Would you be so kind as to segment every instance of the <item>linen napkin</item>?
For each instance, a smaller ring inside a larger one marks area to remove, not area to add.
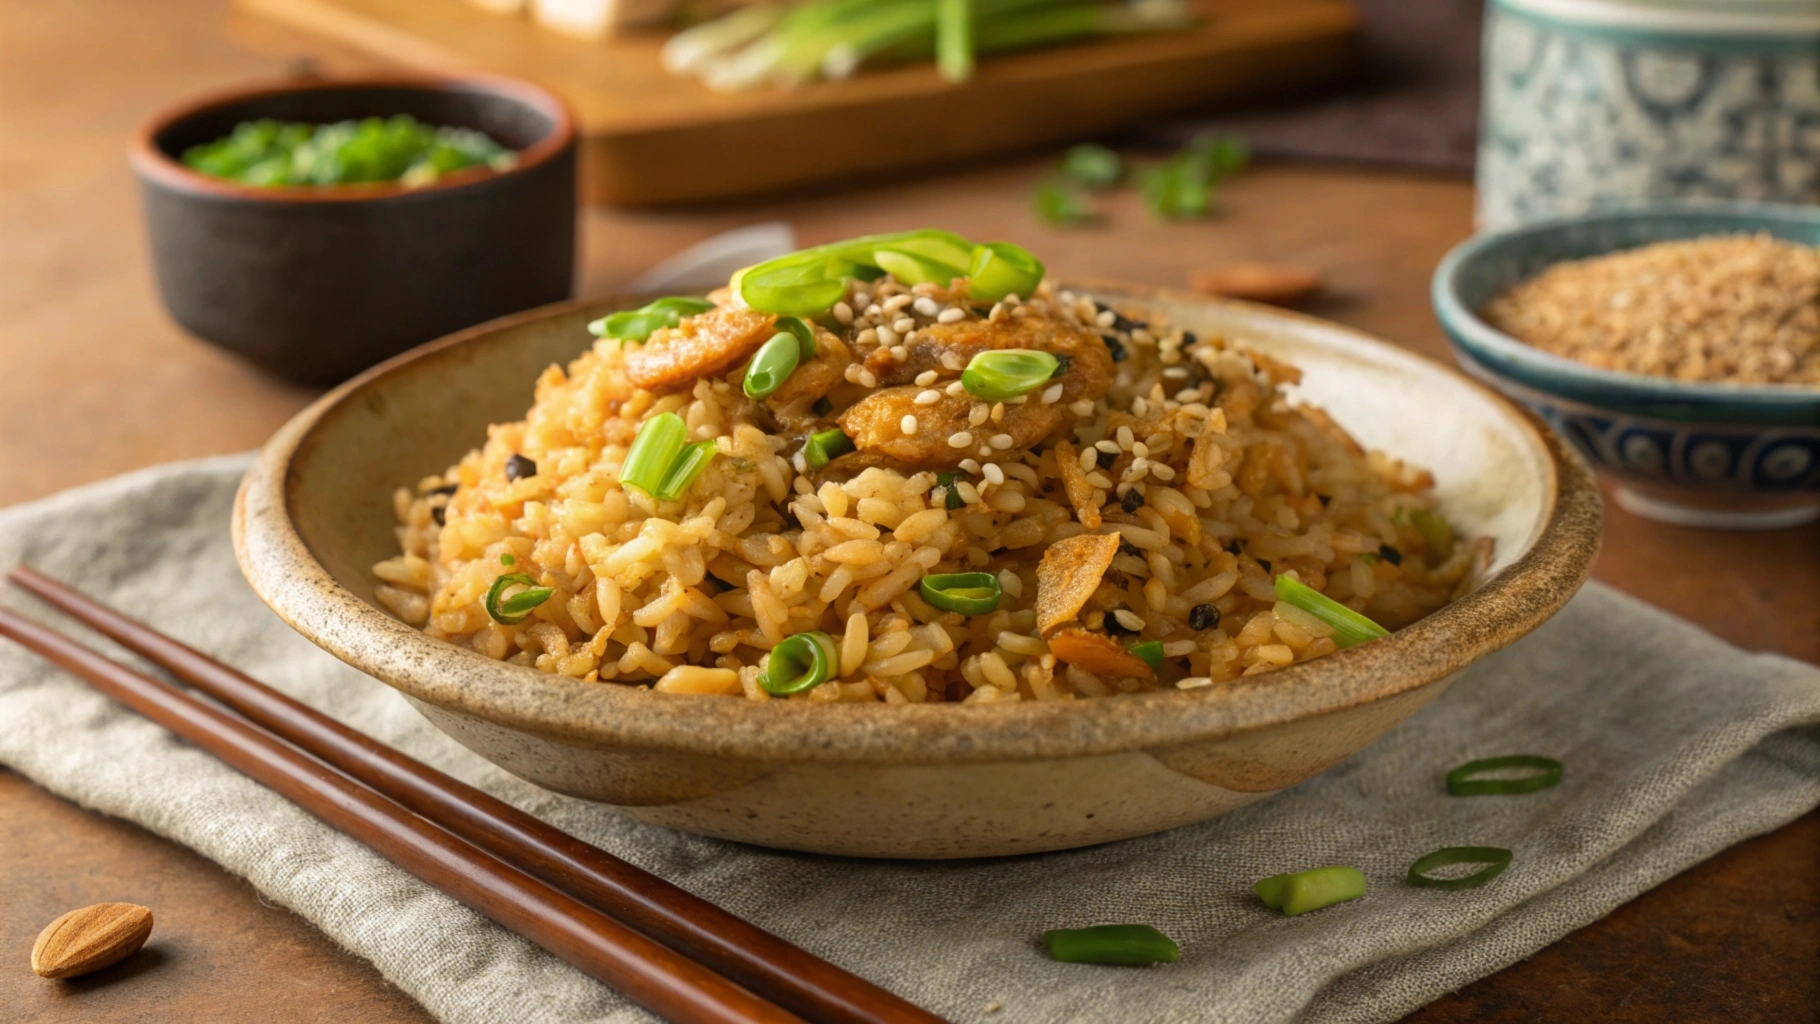
[[[1090,849],[985,861],[931,863],[866,861],[769,851],[640,825],[610,809],[544,792],[489,765],[440,734],[390,689],[322,653],[265,610],[238,575],[228,543],[228,513],[245,455],[151,469],[0,513],[0,570],[24,560],[371,734],[669,879],[956,1022],[1385,1022],[1529,954],[1728,845],[1780,826],[1820,803],[1820,669],[1781,657],[1747,654],[1628,597],[1593,584],[1535,635],[1475,665],[1442,697],[1346,764],[1282,794],[1201,825]],[[318,926],[450,1024],[648,1022],[645,1011],[418,881],[279,797],[11,644],[0,641],[0,762],[83,806],[131,820],[212,858]],[[1181,943],[1181,962],[1146,969],[1052,963],[1036,943],[1045,928],[1150,922]],[[1370,879],[1367,897],[1290,920],[1263,907],[1250,890],[1259,877],[1329,864],[1354,864]],[[1528,796],[1449,798],[1442,775],[1465,760],[1512,753],[1547,754],[1567,765],[1562,785]],[[1511,868],[1483,888],[1456,892],[1408,887],[1401,878],[1416,856],[1454,844],[1514,849]],[[0,587],[0,603],[32,615],[57,618],[14,589]]]

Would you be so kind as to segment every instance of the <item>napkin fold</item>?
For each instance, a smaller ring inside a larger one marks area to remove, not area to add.
[[[1635,600],[1593,584],[1533,636],[1473,666],[1447,693],[1367,750],[1304,785],[1207,823],[1084,850],[984,861],[930,863],[865,861],[764,850],[641,825],[604,807],[548,793],[502,772],[445,737],[388,688],[315,649],[263,607],[240,578],[228,543],[228,510],[248,457],[232,456],[148,470],[0,512],[0,570],[26,561],[394,746],[493,793],[957,1022],[1385,1022],[1518,960],[1728,845],[1778,827],[1820,803],[1820,669],[1778,656],[1748,654]],[[422,883],[274,794],[13,645],[0,640],[0,762],[63,797],[134,822],[210,857],[324,930],[449,1024],[648,1022],[645,1011]],[[1180,942],[1181,962],[1142,970],[1052,963],[1036,945],[1043,929],[1113,922],[1150,922]],[[1250,891],[1259,877],[1329,864],[1354,864],[1370,879],[1367,897],[1290,920],[1264,908]],[[1452,798],[1443,789],[1444,772],[1470,759],[1514,753],[1544,754],[1567,765],[1561,786],[1527,796]],[[1401,880],[1416,856],[1456,844],[1510,847],[1514,863],[1490,885],[1459,892],[1412,888]],[[17,590],[0,586],[0,604],[70,626]]]

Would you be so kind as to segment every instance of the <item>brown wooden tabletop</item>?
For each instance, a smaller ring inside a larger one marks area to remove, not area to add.
[[[131,129],[158,106],[189,92],[283,72],[307,56],[331,72],[372,66],[366,58],[227,13],[224,0],[0,2],[0,383],[0,506],[160,461],[252,448],[310,398],[188,338],[161,312],[150,277],[124,146]],[[0,769],[0,1020],[34,1022],[426,1022],[429,1016],[371,969],[207,860],[130,825],[85,812]],[[1471,187],[1462,182],[1356,170],[1267,167],[1251,171],[1222,192],[1222,216],[1205,224],[1158,226],[1126,195],[1108,202],[1104,225],[1070,232],[1041,227],[1029,213],[1028,196],[1045,163],[1038,155],[903,181],[856,183],[842,190],[703,209],[585,214],[583,293],[607,292],[656,260],[717,231],[761,219],[788,219],[808,242],[923,223],[1029,243],[1060,273],[1180,286],[1193,266],[1225,259],[1292,260],[1322,269],[1333,293],[1311,310],[1445,359],[1427,300],[1428,275],[1443,251],[1470,232]],[[1776,1022],[1820,1020],[1820,814],[1728,850],[1521,963],[1448,996],[1409,1018],[1413,1022]],[[1707,533],[1651,524],[1612,507],[1597,577],[1678,614],[1741,646],[1820,662],[1820,526],[1758,534]],[[147,952],[90,980],[56,984],[31,976],[25,961],[36,930],[67,909],[113,899],[152,906],[159,925]]]

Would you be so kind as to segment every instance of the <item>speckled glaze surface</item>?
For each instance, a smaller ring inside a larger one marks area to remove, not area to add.
[[[1479,234],[1451,251],[1436,270],[1432,285],[1433,304],[1463,369],[1533,409],[1574,443],[1581,453],[1619,482],[1619,501],[1634,512],[1683,525],[1740,528],[1789,526],[1820,517],[1820,389],[1791,386],[1750,386],[1686,382],[1601,370],[1535,349],[1487,325],[1476,313],[1496,294],[1555,263],[1663,241],[1719,233],[1762,232],[1805,245],[1820,245],[1820,206],[1680,200],[1658,202]]]
[[[1602,505],[1590,472],[1569,447],[1532,417],[1446,368],[1336,325],[1264,308],[1166,293],[1091,286],[1102,298],[1164,316],[1196,331],[1240,337],[1305,369],[1301,396],[1324,406],[1368,445],[1394,451],[1436,471],[1443,509],[1464,531],[1496,537],[1496,561],[1484,585],[1458,602],[1390,638],[1272,674],[1201,689],[1076,702],[1007,705],[831,705],[662,694],[541,674],[429,638],[377,608],[369,566],[393,552],[391,490],[449,465],[483,437],[487,423],[521,418],[537,372],[586,348],[585,322],[632,300],[568,303],[486,324],[401,356],[330,393],[277,432],[242,485],[234,519],[235,549],[251,585],[285,620],[328,651],[397,688],[449,735],[513,773],[554,790],[615,805],[646,822],[768,846],[863,857],[956,858],[1055,850],[1146,834],[1219,815],[1333,767],[1440,694],[1461,667],[1523,636],[1559,609],[1585,580],[1599,543]]]

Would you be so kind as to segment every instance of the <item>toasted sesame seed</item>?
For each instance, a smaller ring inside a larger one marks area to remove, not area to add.
[[[1113,615],[1122,627],[1132,631],[1141,631],[1145,626],[1145,621],[1134,613],[1125,608],[1114,610]]]
[[[993,423],[1001,423],[1004,417],[1005,407],[1004,402],[997,402],[991,407],[990,418]]]
[[[950,324],[957,322],[965,318],[966,314],[966,310],[956,307],[951,307],[941,311],[936,318],[939,323]]]
[[[973,426],[979,426],[985,422],[989,414],[989,410],[987,406],[982,403],[975,402],[971,407],[969,413],[969,423]]]
[[[1089,399],[1080,399],[1070,404],[1070,410],[1078,417],[1086,417],[1090,416],[1094,413],[1095,405],[1093,401]]]
[[[889,347],[898,344],[900,339],[894,327],[880,325],[876,330],[877,343],[882,347]]]
[[[977,489],[973,483],[964,480],[955,482],[956,491],[967,505],[980,503],[980,497]]]
[[[859,332],[855,339],[855,344],[864,346],[873,345],[878,342],[878,334],[876,329],[869,327]]]
[[[1011,448],[1014,442],[1013,438],[1009,434],[1001,433],[992,436],[987,443],[992,447],[1001,450],[1007,450]]]
[[[1005,474],[1002,468],[998,464],[988,462],[982,468],[982,473],[987,480],[994,484],[1003,484],[1005,481]]]
[[[849,363],[844,372],[844,376],[847,381],[851,383],[858,383],[858,376],[862,369],[860,365],[856,363]]]
[[[912,414],[905,414],[900,421],[900,426],[904,435],[914,435],[918,432],[919,424],[916,416]]]
[[[1090,448],[1085,448],[1079,454],[1078,461],[1083,473],[1092,473],[1097,467],[1097,460],[1094,449]]]
[[[1149,460],[1143,457],[1134,458],[1126,474],[1129,477],[1141,477],[1150,465]]]
[[[1131,449],[1134,455],[1141,458],[1149,456],[1149,451],[1148,447],[1143,441],[1133,442]]]
[[[852,297],[852,304],[854,308],[864,309],[871,304],[871,297],[869,292],[862,290],[855,292]]]
[[[1184,388],[1175,395],[1175,400],[1185,404],[1197,401],[1199,397],[1199,390],[1196,388]]]
[[[1053,404],[1061,398],[1064,388],[1063,384],[1057,383],[1048,387],[1041,395],[1041,403],[1045,405]]]
[[[957,449],[969,447],[973,442],[973,435],[968,431],[960,431],[951,435],[948,440],[948,444],[952,447]]]
[[[1116,314],[1110,310],[1102,310],[1092,319],[1096,326],[1103,328],[1112,328],[1116,322]]]
[[[792,457],[792,463],[797,473],[801,474],[807,472],[807,467],[805,455],[802,451],[798,451]]]
[[[1149,411],[1149,403],[1145,398],[1141,397],[1133,398],[1131,410],[1133,415],[1141,417],[1146,416]]]
[[[1211,686],[1214,681],[1211,676],[1193,676],[1180,679],[1175,684],[1178,689],[1186,690]]]
[[[952,397],[957,397],[965,393],[964,383],[958,380],[950,383],[944,390],[946,394]]]
[[[915,379],[915,383],[919,386],[927,388],[935,383],[939,377],[938,372],[932,369],[920,373]]]
[[[1151,475],[1161,481],[1166,482],[1173,480],[1176,475],[1176,471],[1164,463],[1151,463],[1150,470]]]
[[[1005,303],[1001,301],[993,306],[989,312],[987,319],[991,322],[996,323],[1002,323],[1007,317],[1007,307]]]
[[[965,458],[958,464],[960,469],[972,474],[976,474],[980,472],[981,466],[977,461],[971,458]]]
[[[935,318],[942,312],[942,306],[929,296],[923,296],[916,299],[913,304],[916,312],[924,317]]]
[[[958,352],[948,351],[942,354],[940,361],[944,368],[951,370],[962,370],[965,366],[965,362]]]
[[[900,334],[904,334],[915,329],[916,325],[916,321],[912,318],[908,317],[899,317],[891,323],[891,328]]]
[[[858,373],[859,380],[856,382],[867,388],[875,388],[879,385],[875,374],[869,369],[862,367]]]
[[[1129,426],[1125,425],[1118,428],[1117,433],[1117,442],[1120,449],[1126,450],[1130,450],[1135,440],[1133,432]]]
[[[914,301],[914,296],[907,293],[901,293],[886,300],[882,307],[882,313],[894,315]]]
[[[1096,442],[1093,447],[1097,450],[1116,455],[1122,450],[1116,441],[1109,439],[1103,439]]]
[[[846,302],[842,301],[836,303],[832,310],[833,314],[838,321],[844,324],[850,324],[854,317],[853,309]]]
[[[913,403],[920,406],[932,405],[941,400],[942,396],[941,392],[934,390],[924,390],[918,394]]]
[[[1174,380],[1186,379],[1187,373],[1187,368],[1180,366],[1169,366],[1162,371],[1162,375],[1166,378]]]
[[[875,320],[883,315],[883,310],[876,302],[865,306],[864,315]]]

